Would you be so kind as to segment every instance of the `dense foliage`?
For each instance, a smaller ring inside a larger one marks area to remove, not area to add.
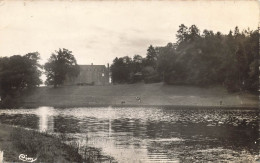
[[[199,29],[194,25],[187,27],[182,24],[177,32],[177,43],[169,43],[163,47],[156,47],[150,46],[147,51],[147,56],[144,58],[140,57],[138,68],[136,68],[136,61],[128,57],[118,58],[115,59],[111,67],[112,77],[113,82],[132,82],[131,74],[138,72],[136,71],[142,72],[142,78],[148,82],[154,82],[163,81],[168,84],[185,84],[206,86],[210,85],[221,84],[225,86],[229,91],[248,90],[257,91],[258,87],[258,62],[259,36],[258,31],[244,30],[241,33],[237,27],[227,35],[222,34],[219,32],[215,33],[209,30],[204,30],[201,34]]]
[[[33,88],[40,85],[42,82],[40,79],[41,73],[40,69],[41,67],[38,61],[40,58],[40,56],[38,52],[34,52],[36,53],[29,53],[23,56],[19,55],[15,55],[10,57],[6,57],[0,58],[0,95],[3,102],[10,100],[15,96],[18,95],[21,91],[26,89],[29,88]]]
[[[127,56],[118,58],[116,57],[113,62],[111,66],[112,78],[113,83],[132,83],[137,82],[143,79],[147,82],[154,81],[160,81],[160,79],[156,70],[157,54],[153,46],[150,46],[147,51],[147,57],[143,59],[140,55],[136,55],[132,58],[131,58]]]
[[[47,78],[45,83],[47,84],[45,85],[54,85],[54,87],[56,87],[63,84],[67,76],[68,77],[76,77],[79,73],[79,66],[78,66],[75,58],[72,54],[72,52],[68,50],[63,48],[64,49],[58,49],[60,50],[56,51],[55,50],[56,54],[52,54],[48,61],[44,66],[45,71]]]

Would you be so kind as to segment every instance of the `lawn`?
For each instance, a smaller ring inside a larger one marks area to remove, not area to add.
[[[117,85],[95,86],[64,86],[55,89],[51,87],[41,87],[23,97],[23,106],[26,107],[43,106],[66,107],[88,106],[95,105],[169,105],[202,106],[239,106],[243,107],[245,106],[258,107],[258,96],[247,92],[232,93],[228,93],[225,88],[218,86],[204,88],[192,86],[177,86],[165,85],[161,83],[151,84],[146,84],[140,83],[138,84],[123,84]],[[136,97],[140,97],[141,100],[137,100]]]

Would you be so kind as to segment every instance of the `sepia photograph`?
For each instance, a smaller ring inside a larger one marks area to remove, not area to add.
[[[259,125],[259,65],[260,61],[259,54],[259,0],[253,0],[94,0],[0,0],[0,163],[167,163],[255,163],[260,162]]]

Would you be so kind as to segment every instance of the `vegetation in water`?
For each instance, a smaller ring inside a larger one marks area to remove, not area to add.
[[[0,146],[4,153],[4,160],[11,162],[20,162],[19,157],[20,154],[24,154],[28,157],[36,159],[37,157],[37,162],[51,162],[49,163],[58,162],[62,162],[66,163],[73,162],[97,162],[108,161],[112,162],[113,158],[106,156],[102,155],[99,149],[88,147],[81,147],[75,142],[65,143],[65,138],[61,136],[57,136],[49,135],[46,133],[40,133],[36,131],[23,129],[21,128],[12,127],[5,125],[0,125],[0,134],[4,129],[5,133],[0,135],[4,136],[0,141]],[[84,151],[83,153],[79,151]]]

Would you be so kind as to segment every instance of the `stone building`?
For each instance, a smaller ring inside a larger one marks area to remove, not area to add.
[[[80,71],[79,75],[75,78],[67,78],[64,83],[64,85],[108,85],[109,83],[109,65],[108,63],[107,67],[104,65],[96,65],[90,64],[92,65],[79,65],[80,69]]]

